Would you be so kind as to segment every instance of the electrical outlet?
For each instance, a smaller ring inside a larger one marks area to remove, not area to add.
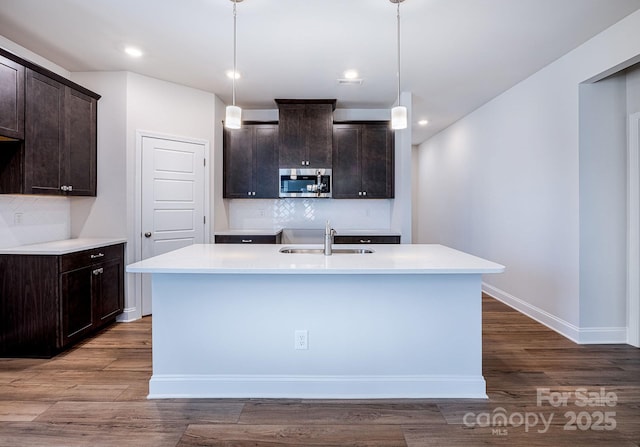
[[[296,350],[307,350],[308,348],[308,331],[306,330],[296,330],[294,334],[295,340],[295,346],[294,346]]]
[[[14,225],[22,225],[23,223],[23,213],[19,212],[15,212],[17,213],[14,213]]]

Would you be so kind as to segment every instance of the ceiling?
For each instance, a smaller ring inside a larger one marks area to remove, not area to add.
[[[413,92],[413,144],[421,142],[639,8],[640,0],[407,0],[401,4],[402,30],[402,90]],[[70,71],[113,71],[126,70],[215,93],[225,102],[231,103],[231,81],[224,73],[232,67],[232,1],[221,0],[0,0],[0,34]],[[238,70],[243,77],[237,81],[237,105],[252,109],[275,109],[274,98],[337,98],[339,108],[389,109],[396,100],[396,6],[388,0],[245,0],[238,4]],[[346,69],[357,69],[364,82],[359,86],[337,85]],[[134,60],[122,52],[126,45],[134,45],[143,50],[145,56]],[[417,120],[428,119],[428,126],[417,126]]]

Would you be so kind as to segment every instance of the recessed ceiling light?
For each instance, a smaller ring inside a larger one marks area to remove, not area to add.
[[[132,57],[137,58],[141,57],[143,54],[143,53],[139,48],[129,46],[124,49],[125,53]]]
[[[428,120],[426,119],[422,119],[418,121],[418,124],[421,126],[426,126],[428,124]]]
[[[345,79],[357,79],[359,75],[357,71],[358,70],[351,69],[350,70],[346,70],[343,75]]]
[[[233,79],[234,77],[234,71],[232,70],[228,70],[226,71],[226,75],[229,79]],[[239,79],[241,76],[239,72],[235,72],[235,79]]]

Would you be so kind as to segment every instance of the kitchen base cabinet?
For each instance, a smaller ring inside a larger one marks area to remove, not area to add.
[[[0,281],[0,357],[50,357],[82,339],[88,334],[114,321],[116,316],[124,310],[124,244],[115,244],[108,246],[61,255],[0,254],[0,270],[3,274]]]
[[[334,235],[334,244],[400,244],[401,235]]]
[[[215,235],[215,244],[281,244],[281,239],[282,233],[280,232],[272,235],[257,235],[253,234],[241,235]]]

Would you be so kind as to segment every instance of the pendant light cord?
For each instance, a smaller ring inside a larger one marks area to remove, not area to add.
[[[401,65],[400,47],[401,49],[400,42],[400,1],[397,4],[397,105],[400,106],[400,93],[401,77],[400,70]]]
[[[236,28],[237,28],[236,21],[236,9],[237,1],[235,0],[233,2],[233,63],[232,86],[232,105],[235,106],[235,100],[236,92],[235,83],[237,75],[237,53],[236,46],[237,48],[236,37],[237,33]]]

